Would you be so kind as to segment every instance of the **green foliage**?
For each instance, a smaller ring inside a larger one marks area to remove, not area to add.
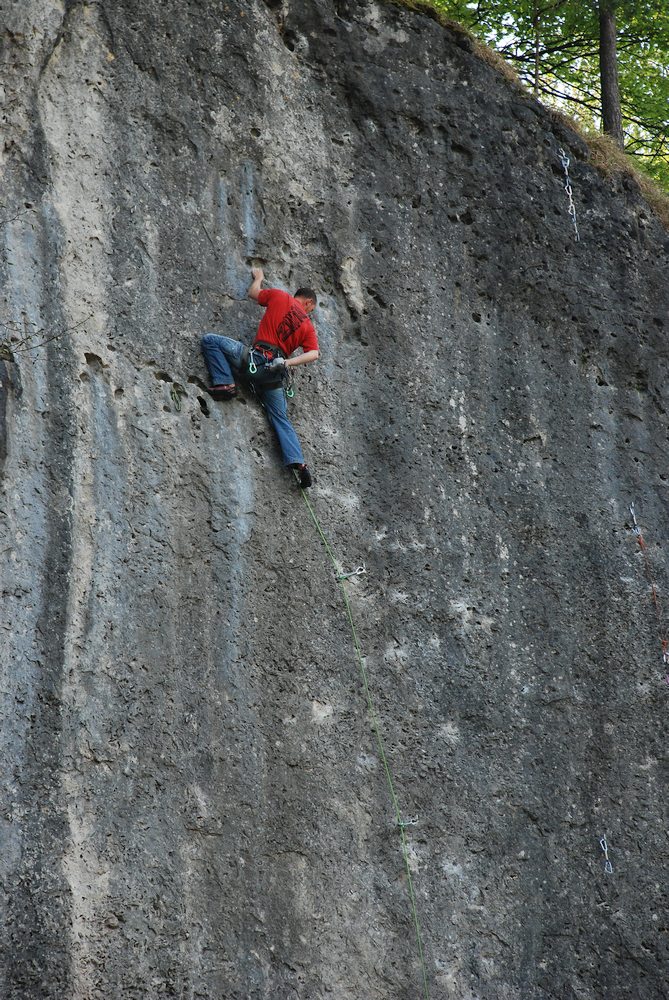
[[[587,128],[600,128],[599,37],[598,0],[514,0],[510,3],[499,0],[432,0],[433,6],[448,17],[459,21],[492,46],[514,65],[523,83],[545,102],[568,112]],[[615,8],[618,39],[618,67],[626,150],[637,158],[641,166],[669,189],[669,4],[664,0],[602,0]]]

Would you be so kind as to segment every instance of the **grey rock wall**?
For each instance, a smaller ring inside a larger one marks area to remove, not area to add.
[[[423,15],[367,0],[3,2],[1,32],[0,262],[2,335],[14,353],[0,364],[1,687],[0,995],[7,1000],[261,1000],[409,1000],[421,995],[421,977],[398,835],[336,580],[304,504],[281,465],[262,413],[246,396],[227,406],[210,401],[197,339],[211,329],[250,339],[260,312],[245,296],[251,263],[262,263],[271,285],[317,287],[321,361],[299,372],[292,414],[318,481],[310,496],[343,569],[366,563],[367,573],[347,584],[402,810],[419,821],[407,831],[431,997],[485,1000],[667,997],[666,667],[661,658],[668,622],[667,236],[630,181],[604,181],[589,165],[582,143],[470,53],[468,43]],[[573,241],[558,148],[568,149],[582,242]],[[646,555],[632,532],[628,506],[635,501]],[[599,841],[605,834],[614,871],[605,875]]]

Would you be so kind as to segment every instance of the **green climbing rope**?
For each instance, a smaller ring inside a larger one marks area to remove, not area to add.
[[[368,711],[386,778],[388,788],[400,834],[400,842],[405,865],[408,890],[422,976],[422,983],[424,1000],[429,1000],[429,996],[426,965],[412,877],[410,867],[407,839],[393,780],[385,750],[381,727],[372,696],[367,671],[362,654],[354,621],[351,606],[345,584],[345,580],[341,578],[335,556],[305,490],[301,489],[302,496],[310,515],[333,566],[336,578],[341,589],[353,640],[354,647],[361,675],[367,703]]]

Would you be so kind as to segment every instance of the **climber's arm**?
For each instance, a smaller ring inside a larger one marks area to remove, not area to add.
[[[264,279],[264,273],[262,268],[253,268],[252,271],[253,281],[248,290],[248,297],[256,301],[258,300],[258,297],[261,290],[261,286]]]
[[[286,367],[294,367],[298,365],[306,364],[317,360],[319,356],[319,350],[311,350],[302,354],[291,357],[285,361]]]

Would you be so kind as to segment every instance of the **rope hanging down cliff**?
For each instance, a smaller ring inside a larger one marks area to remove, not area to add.
[[[380,723],[371,692],[368,675],[358,638],[345,581],[354,575],[359,575],[362,566],[353,574],[341,574],[334,554],[306,492],[302,487],[301,492],[308,511],[333,566],[335,576],[342,593],[352,637],[355,652],[364,688],[369,716],[375,736],[379,754],[382,763],[399,833],[401,849],[405,866],[411,911],[415,933],[422,979],[422,993],[424,1000],[429,1000],[429,995],[426,965],[409,857],[408,843],[405,831],[406,827],[415,823],[415,819],[404,820],[402,816],[385,748]],[[295,478],[299,485],[299,476],[295,472]]]

